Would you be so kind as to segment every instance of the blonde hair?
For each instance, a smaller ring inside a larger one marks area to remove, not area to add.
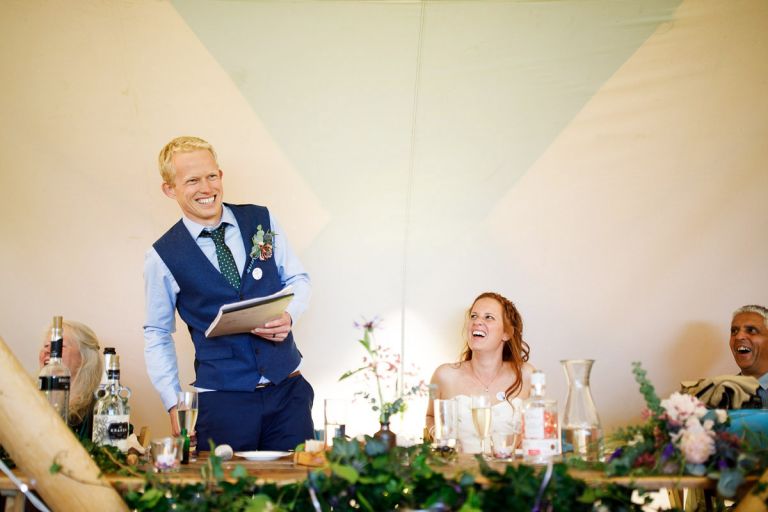
[[[175,178],[175,168],[172,161],[173,157],[176,153],[184,153],[202,150],[206,150],[210,152],[218,168],[218,162],[216,153],[211,144],[200,138],[192,136],[181,136],[175,138],[165,145],[161,150],[158,157],[159,169],[164,182],[169,185],[173,185]]]
[[[69,423],[74,424],[80,423],[88,414],[93,405],[94,394],[99,386],[103,372],[103,362],[99,352],[100,348],[98,338],[91,328],[80,322],[64,320],[63,325],[65,334],[71,342],[77,342],[82,362],[71,383],[69,407]]]

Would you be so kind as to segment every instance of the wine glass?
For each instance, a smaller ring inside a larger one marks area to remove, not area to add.
[[[474,425],[480,440],[480,450],[482,455],[485,456],[486,450],[485,440],[489,435],[491,427],[491,400],[489,395],[473,395],[471,398],[472,416]]]
[[[196,453],[196,436],[194,436],[194,431],[198,414],[198,393],[194,391],[182,391],[177,394],[177,404],[176,411],[178,422],[180,429],[186,429],[186,433],[190,438],[190,453]]]
[[[325,423],[324,427],[325,439],[325,444],[326,448],[332,447],[334,438],[344,438],[346,434],[346,426],[348,411],[348,405],[346,400],[335,398],[324,399],[324,417]]]
[[[433,399],[434,420],[433,433],[432,437],[434,446],[441,451],[449,452],[456,449],[456,444],[458,427],[457,404],[456,399]]]

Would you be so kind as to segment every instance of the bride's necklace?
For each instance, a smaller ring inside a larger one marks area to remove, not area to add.
[[[489,389],[492,383],[495,381],[503,367],[503,363],[499,366],[491,379],[487,384],[482,381],[476,372],[473,365],[470,359],[470,367],[472,374],[473,378],[483,387],[485,392],[489,392]]]

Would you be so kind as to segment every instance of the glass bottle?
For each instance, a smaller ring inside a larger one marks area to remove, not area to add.
[[[99,385],[97,396],[100,397],[105,394],[108,386],[108,381],[107,372],[113,358],[116,354],[116,351],[114,347],[105,347],[103,353],[103,371],[101,381]]]
[[[574,456],[586,461],[596,462],[600,460],[603,454],[603,437],[599,417],[590,390],[590,373],[594,360],[588,359],[581,360],[567,360],[561,361],[568,381],[568,393],[563,417],[562,434],[562,447],[564,455]]]
[[[558,428],[558,410],[556,401],[545,397],[546,378],[544,373],[540,371],[534,371],[531,377],[531,384],[532,388],[530,397],[524,401],[523,410],[523,438],[522,445],[524,462],[535,464],[547,464],[555,457],[560,454],[560,442]]]
[[[189,464],[190,460],[190,438],[186,428],[181,428],[181,436],[183,439],[183,444],[181,464]]]
[[[397,442],[396,434],[390,430],[390,423],[381,421],[380,424],[380,430],[375,433],[373,437],[378,440],[382,442],[386,445],[387,449],[391,449],[395,447]]]
[[[71,374],[69,369],[62,363],[63,337],[63,321],[62,316],[54,316],[51,330],[49,360],[41,370],[38,379],[39,389],[43,391],[48,401],[63,420],[67,423],[68,415]]]
[[[130,394],[130,389],[120,385],[120,376],[119,355],[114,355],[107,370],[108,382],[106,393],[99,397],[94,407],[92,440],[95,444],[116,446],[122,451],[127,451],[127,440],[129,433],[129,428],[130,407],[128,401]]]

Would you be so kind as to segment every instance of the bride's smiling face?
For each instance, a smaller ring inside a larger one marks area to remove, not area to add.
[[[506,341],[510,339],[510,333],[505,332],[504,319],[502,305],[496,300],[488,297],[484,297],[477,300],[473,305],[470,311],[467,327],[467,335],[469,342],[469,346],[471,350],[488,350],[492,351],[496,349]]]

